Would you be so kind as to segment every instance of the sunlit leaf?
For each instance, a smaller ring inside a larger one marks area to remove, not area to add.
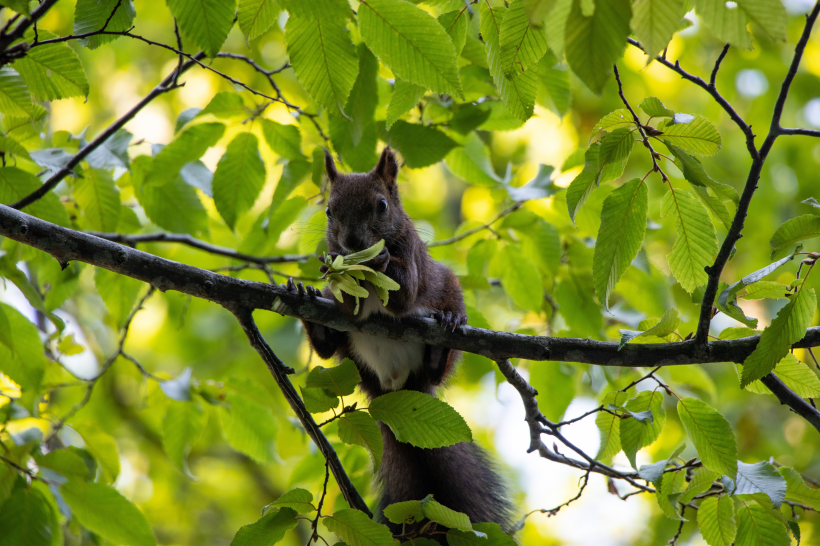
[[[182,32],[189,38],[210,57],[214,58],[220,50],[234,22],[234,14],[236,10],[236,0],[166,0],[169,8],[176,19]]]
[[[448,404],[425,393],[413,391],[395,391],[377,397],[370,404],[369,409],[371,414],[375,419],[383,422],[389,426],[399,441],[409,443],[418,447],[431,448],[448,446],[458,442],[468,442],[472,440],[472,435],[469,427],[461,416]]]
[[[698,526],[703,537],[709,546],[730,546],[734,541],[737,530],[737,522],[735,516],[735,509],[732,499],[725,494],[718,497],[712,497],[702,500],[697,515]]]
[[[717,252],[718,246],[714,227],[703,205],[699,203],[691,193],[681,190],[667,192],[662,201],[661,216],[666,217],[674,215],[678,234],[671,252],[667,258],[670,267],[674,276],[684,289],[691,293],[696,287],[706,284],[708,277],[703,268],[712,264],[713,257]]]
[[[683,398],[678,401],[678,415],[687,433],[694,444],[705,467],[733,479],[737,473],[737,449],[734,434],[727,420],[718,412],[710,406],[695,398]]]
[[[101,30],[105,25],[105,30],[111,32],[119,32],[127,30],[131,26],[136,13],[132,0],[78,0],[75,8],[74,21],[74,34],[84,34]],[[97,35],[78,40],[83,45],[91,49],[95,49],[118,38],[118,35]]]

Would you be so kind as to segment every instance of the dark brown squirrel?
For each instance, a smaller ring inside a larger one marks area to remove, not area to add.
[[[361,283],[370,294],[354,316],[355,299],[347,293],[337,305],[353,321],[363,320],[375,312],[394,317],[420,316],[433,318],[446,328],[454,330],[467,322],[461,287],[453,271],[432,259],[401,204],[397,184],[398,165],[392,150],[385,148],[376,167],[369,173],[339,174],[331,155],[325,150],[326,170],[331,186],[327,210],[328,222],[326,236],[330,257],[365,250],[384,238],[385,246],[379,255],[364,264],[387,275],[402,287],[390,293],[388,305],[384,307],[369,282]],[[496,522],[509,532],[512,509],[505,483],[494,470],[485,452],[473,443],[460,443],[437,449],[423,449],[398,441],[388,427],[379,422],[384,442],[384,453],[379,475],[382,489],[376,515],[397,535],[403,532],[402,525],[389,524],[382,514],[384,507],[396,502],[421,499],[431,494],[443,505],[468,515],[472,522]],[[356,365],[362,378],[360,386],[370,399],[395,390],[415,390],[433,395],[452,373],[461,352],[451,349],[401,341],[355,332],[341,332],[320,324],[303,321],[310,343],[321,358],[350,358]],[[306,297],[321,295],[314,287],[307,287]],[[422,524],[404,529],[405,536],[419,530]],[[336,301],[326,286],[321,296]],[[445,544],[445,534],[432,535]],[[287,287],[296,289],[290,280]]]

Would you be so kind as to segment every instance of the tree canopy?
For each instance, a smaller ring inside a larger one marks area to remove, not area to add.
[[[399,537],[424,546],[439,528],[449,544],[705,544],[716,546],[813,544],[820,535],[820,431],[817,297],[820,137],[820,3],[773,0],[308,0],[0,0],[0,446],[0,546],[207,544],[395,544],[396,537],[372,515],[383,450],[380,421],[401,440],[426,449],[473,441],[496,454],[516,493],[516,540],[493,524],[473,521],[430,498],[390,506],[383,515],[393,523],[430,520],[421,535]],[[287,280],[357,295],[371,281],[385,300],[396,283],[361,266],[369,254],[335,261],[328,279],[321,278],[328,189],[323,149],[330,150],[342,172],[370,171],[385,145],[398,151],[401,200],[433,257],[457,272],[467,305],[468,325],[447,332],[431,318],[347,320],[330,300],[309,298]],[[353,362],[319,360],[308,344],[299,319],[465,351],[459,372],[442,397],[401,390],[367,401],[355,388],[361,379]]]

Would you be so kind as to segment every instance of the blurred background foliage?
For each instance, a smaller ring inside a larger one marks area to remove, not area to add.
[[[116,488],[145,512],[161,544],[227,545],[239,527],[258,519],[261,508],[295,485],[320,493],[325,467],[233,317],[221,307],[176,293],[154,293],[131,323],[124,349],[159,379],[174,378],[190,368],[198,390],[219,400],[235,390],[249,396],[268,414],[275,445],[256,460],[231,448],[223,436],[218,406],[204,403],[207,425],[188,456],[191,479],[171,463],[163,447],[162,422],[171,401],[157,383],[119,357],[63,432],[67,443],[74,431],[97,431],[114,439],[100,448],[119,461],[111,477]],[[465,290],[471,325],[522,333],[618,340],[618,331],[674,307],[681,313],[683,335],[695,329],[699,304],[670,278],[666,257],[676,236],[673,222],[660,220],[659,201],[665,189],[656,175],[649,178],[650,220],[641,264],[630,268],[615,289],[610,312],[603,311],[592,293],[591,264],[603,200],[617,185],[609,183],[593,193],[573,225],[568,216],[564,188],[580,172],[572,153],[587,148],[592,128],[602,116],[622,106],[613,79],[595,96],[571,72],[569,108],[559,108],[541,85],[534,116],[524,124],[501,111],[463,139],[485,147],[496,177],[510,172],[513,187],[535,178],[541,165],[554,166],[555,194],[522,205],[556,228],[560,243],[550,253],[503,256],[536,263],[548,298],[531,306],[518,306],[498,284]],[[445,397],[468,421],[478,442],[498,455],[504,472],[514,485],[521,512],[555,506],[575,494],[580,473],[523,453],[529,441],[519,401],[487,359],[468,354]],[[96,135],[152,89],[178,62],[174,53],[122,37],[93,51],[70,43],[81,59],[91,85],[88,97],[53,101],[48,123],[25,140],[27,149],[59,147],[76,152],[78,134]],[[754,462],[770,458],[820,478],[820,437],[801,419],[779,405],[774,397],[740,390],[734,365],[711,364],[663,369],[659,374],[679,392],[692,393],[721,410],[735,429],[740,460]],[[820,196],[820,141],[805,137],[781,137],[767,162],[735,257],[728,264],[722,278],[730,282],[769,263],[769,237],[784,220],[811,211],[801,200]],[[523,544],[662,544],[676,532],[677,522],[667,519],[652,499],[635,496],[624,502],[607,492],[605,479],[594,474],[583,498],[551,519],[535,513],[519,537]],[[38,425],[47,433],[49,422],[81,401],[86,389],[73,377],[92,377],[117,346],[125,312],[105,307],[96,287],[94,267],[71,263],[77,288],[58,312],[85,351],[48,366],[43,384],[64,384],[40,404],[40,415],[7,422],[5,435]],[[398,179],[404,206],[426,241],[441,240],[491,221],[511,203],[506,189],[464,182],[442,162],[419,170],[403,166]],[[633,105],[653,95],[677,112],[706,115],[718,128],[724,141],[720,154],[702,160],[712,177],[741,191],[750,162],[741,133],[711,97],[629,46],[619,64],[626,96]],[[257,216],[267,207],[284,167],[279,157],[260,144],[267,171],[263,190],[250,213],[239,217],[235,232],[228,228],[205,193],[198,194],[209,215],[199,239],[256,254],[314,254],[323,249],[324,209],[321,177],[308,176],[292,193],[309,201],[273,245],[243,248]],[[718,88],[759,135],[768,127],[775,98],[804,20],[795,16],[788,19],[788,43],[775,43],[756,33],[753,50],[731,49],[717,78]],[[519,362],[540,394],[541,409],[549,419],[575,416],[595,406],[601,394],[639,377],[637,371],[577,364]],[[182,77],[185,87],[157,98],[125,126],[134,135],[128,155],[152,155],[151,145],[172,142],[178,115],[191,107],[204,108],[218,92],[238,89],[217,75],[195,67]],[[820,32],[813,33],[783,116],[785,126],[820,128]],[[297,385],[320,360],[311,352],[299,320],[257,311],[260,328],[283,362],[297,369]],[[666,56],[705,78],[723,47],[691,13],[693,25],[671,40]],[[271,30],[249,44],[236,25],[222,50],[248,55],[270,70],[287,62],[283,12]],[[454,244],[431,248],[432,256],[466,276],[467,253],[479,241],[521,237],[502,221]],[[136,0],[136,34],[169,44],[174,22],[163,0]],[[372,503],[376,494],[369,455],[362,447],[341,445],[330,424],[327,430],[358,490]],[[177,244],[151,243],[141,250],[208,270],[240,263]],[[307,157],[326,143],[306,117],[299,122],[280,104],[271,104],[263,116],[299,127]],[[656,443],[639,453],[639,464],[667,456],[686,436],[672,410],[664,433]],[[2,249],[39,272],[41,282],[58,273],[53,258],[5,240]],[[264,76],[231,58],[207,63],[256,89],[271,91]],[[73,32],[73,2],[59,2],[38,25],[61,36]],[[312,104],[291,69],[274,76],[284,95],[295,105]],[[224,137],[202,157],[212,171],[234,135],[245,128],[241,115],[230,120]],[[784,301],[742,301],[745,313],[767,325]],[[288,275],[317,278],[318,260],[276,265],[279,283]],[[432,122],[452,105],[429,94],[425,111],[412,110],[406,120]],[[568,428],[568,437],[593,453],[599,440],[593,423]],[[389,69],[380,65],[376,119],[383,119],[392,94]],[[38,317],[15,286],[7,282],[0,297],[35,322]],[[820,540],[820,518],[810,512],[800,517],[804,545]],[[643,176],[650,168],[648,153],[634,153],[622,180]],[[123,205],[136,205],[130,173],[116,179]],[[487,277],[498,278],[517,263],[495,259],[487,264]],[[309,533],[304,522],[285,538],[285,544],[304,544]],[[694,526],[686,526],[680,544],[703,544]],[[133,231],[151,233],[159,230],[137,209],[141,226],[133,225]],[[675,187],[686,185],[675,165],[663,159]],[[264,272],[251,269],[228,274],[268,282]],[[786,6],[792,16],[806,12],[811,4],[790,0]],[[720,316],[713,323],[713,334],[738,323]],[[264,101],[241,91],[242,103],[252,110]],[[331,507],[345,505],[332,485],[328,493]],[[797,263],[776,273],[789,283]],[[41,167],[20,161],[19,167],[36,174]],[[71,544],[87,543],[89,536],[67,536]],[[145,293],[146,287],[137,282],[122,289]],[[485,94],[465,81],[465,93]],[[14,385],[6,380],[2,392],[14,392]],[[813,361],[802,350],[795,352],[802,361]],[[820,283],[816,274],[807,283],[816,288]],[[264,140],[259,123],[251,131]],[[726,230],[716,223],[720,241]],[[628,465],[622,453],[614,461]]]

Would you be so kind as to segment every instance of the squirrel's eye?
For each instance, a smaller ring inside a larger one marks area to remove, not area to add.
[[[385,199],[381,199],[378,203],[377,207],[377,211],[380,213],[385,213],[388,209],[388,204],[386,200]]]
[[[326,214],[328,218],[332,218],[332,214],[329,206],[328,208],[327,206],[326,210]]]

